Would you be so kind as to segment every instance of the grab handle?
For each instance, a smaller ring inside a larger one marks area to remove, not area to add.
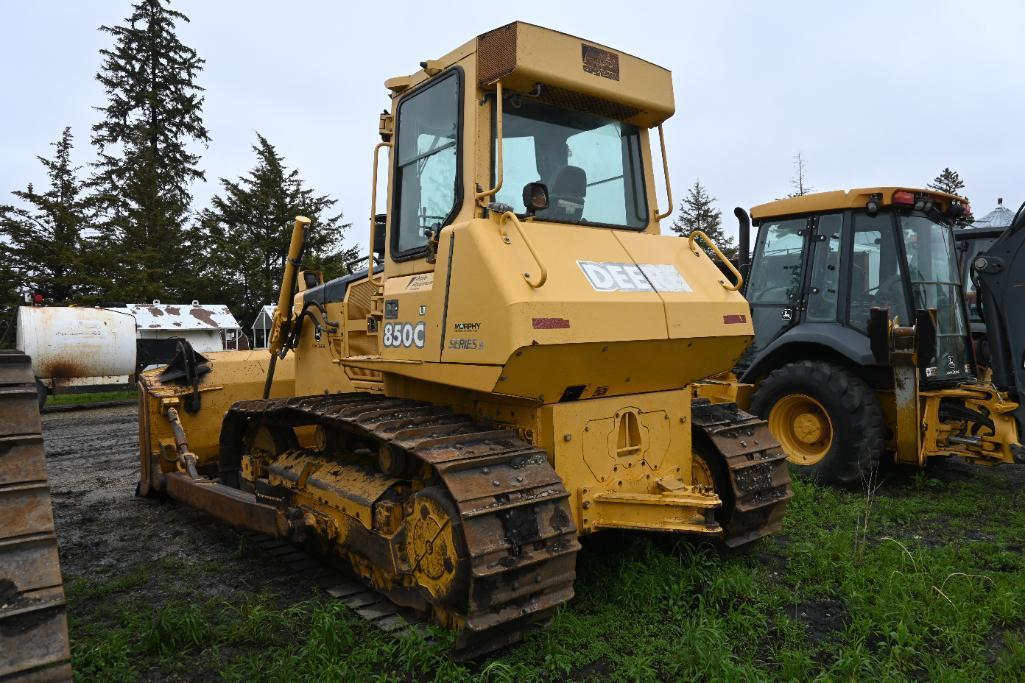
[[[505,226],[508,221],[513,224],[537,265],[539,272],[539,276],[535,280],[530,272],[524,272],[523,276],[530,286],[534,288],[538,288],[545,284],[547,277],[547,270],[541,261],[530,239],[526,236],[518,219],[513,211],[505,211],[499,218],[499,230],[504,242],[509,245],[510,241]]]
[[[711,239],[703,232],[699,230],[690,233],[688,240],[691,251],[697,256],[699,255],[701,250],[695,243],[697,238],[701,238],[733,275],[736,280],[736,284],[730,284],[725,280],[719,280],[720,284],[728,291],[738,291],[743,285],[744,280],[742,275],[739,271]]]

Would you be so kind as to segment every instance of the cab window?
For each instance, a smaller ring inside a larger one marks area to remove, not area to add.
[[[900,265],[901,255],[896,238],[892,214],[883,213],[873,216],[857,212],[854,217],[853,242],[850,281],[850,299],[849,321],[851,326],[866,333],[871,308],[876,307],[889,309],[889,318],[898,318],[901,325],[909,325],[913,323],[907,304],[904,279]]]
[[[801,285],[804,237],[808,221],[804,218],[779,221],[767,221],[760,231],[746,298],[753,303],[792,304],[797,300]]]
[[[495,199],[512,207],[516,213],[526,212],[521,196],[524,185],[531,182],[543,182],[549,190],[549,208],[535,213],[540,220],[586,225],[622,227],[640,229],[647,225],[649,218],[644,187],[639,129],[632,125],[584,112],[565,109],[511,95],[503,106],[503,187]],[[493,154],[493,160],[497,165],[497,154]]]
[[[810,322],[833,322],[837,320],[838,283],[840,250],[842,242],[843,218],[841,214],[826,214],[818,218],[811,264],[810,287],[808,295],[808,306],[806,320]]]
[[[426,246],[429,233],[436,233],[451,220],[458,207],[458,156],[460,72],[454,71],[409,96],[399,104],[396,152],[395,186],[397,190],[393,215],[393,252],[401,257]]]

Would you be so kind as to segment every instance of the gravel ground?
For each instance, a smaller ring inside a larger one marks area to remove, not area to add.
[[[236,531],[206,515],[170,500],[150,500],[134,496],[139,470],[136,410],[135,406],[51,414],[43,416],[45,446],[65,584],[77,579],[100,584],[141,568],[174,567],[188,571],[153,571],[130,598],[162,603],[167,596],[185,594],[200,601],[216,595],[240,601],[247,592],[264,587],[294,598],[307,597],[312,587],[290,579],[283,566],[269,562],[253,551],[240,552],[242,540]],[[76,608],[88,609],[90,605],[71,605],[73,621]]]

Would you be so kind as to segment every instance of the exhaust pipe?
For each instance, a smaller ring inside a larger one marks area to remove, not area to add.
[[[741,207],[735,207],[734,214],[738,220],[738,254],[739,268],[742,273],[746,274],[746,269],[750,263],[750,236],[751,222],[746,210]]]

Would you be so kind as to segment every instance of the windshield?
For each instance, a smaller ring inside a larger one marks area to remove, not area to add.
[[[539,219],[558,222],[601,225],[639,229],[647,226],[649,217],[644,189],[639,131],[635,126],[587,113],[563,109],[514,95],[503,101],[503,187],[496,197],[497,201],[512,206],[517,214],[527,212],[522,197],[523,187],[529,182],[542,182],[549,190],[549,208],[536,214]]]
[[[922,214],[916,214],[898,216],[908,259],[908,271],[916,310],[936,309],[937,322],[937,353],[927,364],[926,377],[930,379],[958,378],[969,374],[967,344],[967,331],[961,299],[962,294],[952,230],[948,224],[937,222]]]

